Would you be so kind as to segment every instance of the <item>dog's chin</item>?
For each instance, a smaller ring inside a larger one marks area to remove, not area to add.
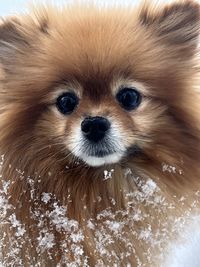
[[[112,164],[119,162],[122,158],[123,157],[123,153],[119,153],[115,152],[116,153],[113,153],[106,155],[102,157],[95,156],[91,156],[84,154],[79,155],[79,158],[83,161],[88,165],[92,167],[97,167],[105,165]]]
[[[100,166],[114,164],[119,162],[124,158],[128,156],[132,156],[136,157],[142,154],[142,149],[135,144],[127,148],[123,147],[122,146],[120,150],[116,151],[116,149],[109,150],[107,149],[98,149],[94,150],[84,151],[80,149],[75,149],[73,152],[74,156],[83,162],[84,162],[89,166],[94,167],[98,167]]]

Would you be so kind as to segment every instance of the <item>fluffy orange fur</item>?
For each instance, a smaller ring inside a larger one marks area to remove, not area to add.
[[[8,266],[34,266],[69,266],[74,262],[78,266],[136,266],[143,263],[147,266],[161,266],[159,255],[176,233],[173,232],[175,218],[184,214],[195,199],[195,192],[199,189],[200,169],[200,113],[198,41],[200,30],[200,9],[197,3],[187,0],[176,2],[164,7],[148,3],[143,4],[136,8],[108,7],[99,7],[87,4],[71,6],[61,9],[51,7],[36,9],[33,13],[3,20],[0,25],[0,150],[4,158],[2,166],[2,187],[9,181],[9,187],[6,193],[10,207],[6,214],[7,219],[14,211],[17,219],[25,227],[26,235],[19,239],[17,256],[21,259],[20,264],[13,261],[16,256],[11,255],[11,244],[18,228],[2,222],[3,262]],[[83,114],[107,115],[112,117],[119,123],[118,131],[123,133],[124,141],[127,145],[136,143],[141,149],[140,154],[126,156],[119,162],[109,166],[91,167],[75,158],[69,148],[73,138],[73,129],[79,125]],[[124,80],[136,81],[144,87],[143,106],[132,112],[127,112],[120,107],[113,96],[114,84]],[[80,95],[80,103],[75,112],[68,116],[62,117],[54,110],[54,93],[60,88],[71,84]],[[66,220],[77,223],[83,237],[78,242],[81,253],[74,253],[70,230],[52,224],[52,217],[47,216],[55,207],[54,200],[59,207],[66,207]],[[161,202],[154,206],[155,199],[138,199],[138,193],[144,193],[144,187],[151,178],[159,188],[158,196],[166,201],[167,207]],[[42,228],[53,235],[54,244],[45,250],[38,248],[39,237],[44,237],[46,232],[41,230],[39,223],[44,214]],[[156,236],[159,230],[165,240],[162,244],[158,242],[153,245],[142,234],[147,227],[151,227],[151,235]],[[123,223],[122,237],[108,226],[110,221]],[[45,202],[41,198],[44,192],[51,195],[52,199]],[[112,178],[104,179],[105,170],[111,170]],[[142,219],[135,219],[137,209],[144,215]],[[183,206],[179,201],[182,196],[187,197]],[[100,232],[103,237],[98,240]],[[166,228],[167,234],[163,235]],[[163,164],[167,169],[163,170]]]

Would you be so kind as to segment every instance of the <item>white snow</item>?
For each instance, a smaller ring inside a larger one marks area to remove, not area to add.
[[[104,171],[104,180],[107,180],[112,178],[112,173],[114,173],[114,169],[109,170],[111,171],[105,170]]]
[[[186,227],[182,233],[180,240],[175,240],[170,246],[167,259],[163,267],[199,267],[200,265],[200,218],[193,217],[195,218],[191,219],[191,223]]]
[[[168,165],[169,164],[163,163],[162,164],[162,168],[163,172],[176,173],[176,167]]]
[[[45,203],[47,204],[50,200],[51,199],[51,195],[52,194],[43,192],[42,195],[41,200]]]
[[[125,176],[136,184],[135,190],[125,193],[126,204],[126,208],[121,210],[115,210],[112,208],[116,206],[116,200],[110,196],[110,207],[101,210],[95,218],[91,217],[86,222],[86,227],[90,230],[94,237],[94,250],[111,262],[113,266],[120,266],[120,260],[134,254],[136,244],[129,237],[129,233],[126,229],[130,229],[131,236],[140,242],[144,242],[148,245],[149,249],[145,252],[148,260],[147,266],[152,267],[150,264],[153,250],[157,246],[160,250],[160,262],[162,262],[167,252],[160,249],[165,244],[169,242],[168,231],[167,233],[168,221],[173,225],[172,233],[182,232],[191,214],[191,210],[197,206],[200,195],[198,190],[195,194],[196,198],[187,213],[182,217],[171,217],[162,224],[159,229],[153,230],[151,224],[143,225],[136,233],[134,225],[149,219],[149,210],[154,209],[163,214],[170,209],[176,208],[164,198],[158,185],[154,182],[153,177],[146,177],[142,180],[139,175],[135,175],[133,170],[128,168],[123,171]],[[34,204],[30,211],[31,218],[35,220],[38,231],[37,241],[37,252],[40,257],[45,251],[50,259],[55,256],[51,254],[51,250],[56,244],[56,232],[62,234],[63,240],[59,245],[63,255],[57,267],[62,266],[88,266],[88,258],[84,254],[82,242],[86,240],[83,230],[77,221],[68,217],[68,207],[61,204],[52,193],[46,192],[38,194],[35,185],[34,177],[26,177],[22,170],[16,169],[19,179],[25,179],[30,189],[30,197]],[[9,188],[15,181],[5,181],[1,175],[0,206],[0,226],[8,225],[11,229],[15,231],[15,236],[10,238],[1,233],[0,236],[0,256],[3,243],[8,237],[10,249],[9,254],[7,258],[12,259],[13,266],[23,266],[20,256],[24,244],[30,242],[27,232],[27,226],[22,223],[15,213],[15,209],[9,202],[10,197],[9,192]],[[159,267],[200,267],[200,261],[200,227],[192,225],[185,232],[183,240],[174,241],[173,244],[169,244],[167,260]],[[116,251],[110,251],[109,246],[113,247],[116,242],[120,244],[126,249],[118,255]],[[115,169],[103,170],[102,177],[103,180],[111,179]],[[167,171],[173,173],[176,171],[175,167],[167,165],[163,165],[163,172]],[[103,267],[102,259],[96,259],[95,267]],[[183,206],[188,196],[183,196],[177,201]],[[137,267],[143,266],[139,257],[135,253],[135,258],[137,262]],[[74,260],[72,261],[67,257],[68,252],[72,253]],[[101,204],[102,196],[97,196],[96,203]],[[7,267],[5,258],[1,264]],[[2,166],[4,158],[1,158],[0,166]],[[66,199],[70,201],[70,195],[66,195]],[[141,205],[147,208],[142,211]],[[38,262],[38,267],[42,266],[42,263]],[[18,209],[22,206],[18,203]],[[32,264],[30,258],[30,266],[34,266]],[[131,267],[128,263],[126,267]],[[38,204],[42,202],[42,206]],[[46,209],[42,209],[44,205]],[[85,208],[87,211],[87,204]]]
[[[47,250],[51,248],[55,245],[54,240],[55,239],[53,234],[52,233],[44,232],[46,233],[41,233],[39,237],[37,238],[38,240],[38,246],[42,248],[42,252],[43,251]]]

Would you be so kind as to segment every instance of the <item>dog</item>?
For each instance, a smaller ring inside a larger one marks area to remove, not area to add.
[[[113,6],[101,7],[94,4],[71,4],[62,9],[50,6],[35,8],[30,13],[2,19],[0,26],[0,140],[1,162],[1,195],[0,199],[1,219],[1,257],[3,266],[161,266],[165,261],[169,246],[175,239],[180,238],[184,228],[190,221],[192,214],[198,214],[199,206],[198,202],[200,183],[200,126],[199,61],[200,8],[198,3],[190,0],[185,0],[166,4],[143,3],[134,8]]]

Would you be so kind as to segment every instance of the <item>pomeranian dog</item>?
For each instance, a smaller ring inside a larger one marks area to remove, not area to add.
[[[198,3],[188,0],[174,2],[164,6],[151,3],[144,3],[135,8],[125,7],[101,7],[94,4],[73,4],[64,8],[42,7],[34,9],[31,14],[24,14],[2,20],[0,26],[0,140],[1,162],[0,215],[1,235],[1,264],[5,266],[164,266],[169,246],[176,238],[181,238],[181,233],[193,214],[198,214],[200,181],[200,96],[198,90],[200,69],[199,62],[200,8]]]

